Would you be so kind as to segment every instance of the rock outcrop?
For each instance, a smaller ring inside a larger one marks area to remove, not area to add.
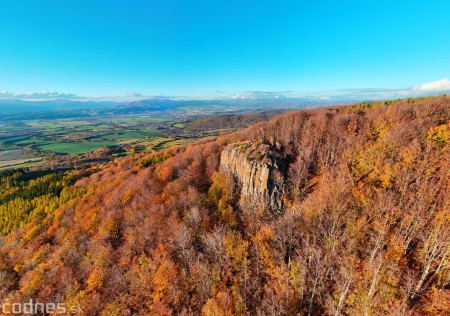
[[[277,213],[283,210],[282,196],[284,180],[284,165],[283,160],[279,152],[273,147],[266,143],[260,142],[243,142],[229,145],[222,151],[221,158],[221,167],[224,172],[235,179],[238,183],[241,189],[240,195],[241,203],[249,203],[254,206],[261,206],[267,209],[273,213]]]

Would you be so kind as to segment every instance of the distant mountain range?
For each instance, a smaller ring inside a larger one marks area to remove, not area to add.
[[[221,112],[235,112],[252,110],[253,111],[260,111],[272,109],[285,109],[306,108],[315,107],[331,103],[319,102],[314,102],[303,99],[292,99],[286,98],[284,99],[236,99],[214,100],[182,100],[160,99],[141,100],[118,105],[110,109],[111,112],[115,114],[130,114],[147,112],[152,111],[181,110],[185,109],[188,110],[206,110]]]
[[[304,99],[287,98],[261,99],[233,99],[211,100],[177,100],[162,98],[151,99],[126,102],[104,101],[49,100],[41,101],[28,101],[13,99],[0,99],[0,113],[3,119],[41,119],[59,117],[71,117],[101,115],[127,115],[166,111],[197,111],[201,113],[211,114],[216,113],[233,113],[262,111],[276,109],[288,109],[311,108],[327,105],[336,104],[336,102],[316,101]]]
[[[18,99],[0,99],[0,114],[11,114],[27,112],[57,111],[64,110],[90,109],[95,108],[114,106],[118,105],[119,103],[111,101],[78,101],[61,99],[53,100],[32,101],[28,100],[27,101]]]

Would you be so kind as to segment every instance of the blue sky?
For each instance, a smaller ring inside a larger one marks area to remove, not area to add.
[[[399,89],[403,91],[426,89],[419,85],[440,80],[437,84],[431,84],[431,89],[450,90],[449,74],[450,70],[450,1],[384,1],[341,1],[189,0],[126,0],[30,0],[12,1],[0,1],[0,89],[5,97],[27,93],[51,91],[56,96],[60,93],[91,97],[109,96],[110,98],[128,95],[134,97],[157,95],[198,97],[243,96],[253,91],[273,92],[288,91],[292,95],[328,95],[350,89]]]

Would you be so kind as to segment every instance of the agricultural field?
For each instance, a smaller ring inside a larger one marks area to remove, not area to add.
[[[195,138],[187,138],[185,139],[172,139],[164,140],[153,146],[153,149],[158,151],[163,149],[175,146],[184,145],[185,145],[192,142],[196,140]]]
[[[170,122],[175,120],[175,115],[161,114],[159,115],[134,115],[120,116],[114,117],[110,120],[112,121],[117,122]]]
[[[43,162],[44,158],[43,158],[35,157],[37,158],[32,158],[18,159],[7,161],[0,161],[0,170],[2,170],[14,168],[23,168],[39,164],[39,163]]]
[[[25,150],[21,148],[17,149],[13,149],[6,147],[0,147],[0,170],[5,169],[9,167],[13,167],[15,168],[22,167],[35,164],[42,161],[44,159],[41,157],[35,157],[25,152]]]
[[[5,149],[5,150],[0,151],[0,161],[8,161],[22,158],[26,155],[24,155],[24,150],[22,149],[17,149],[9,150]]]
[[[130,154],[138,149],[149,152],[193,141],[197,137],[183,137],[179,135],[174,135],[170,128],[175,125],[178,132],[184,127],[183,119],[174,114],[156,114],[136,115],[96,116],[76,118],[27,119],[10,121],[0,121],[0,169],[25,167],[50,161],[60,156],[75,156],[89,153],[115,145],[125,153]]]
[[[164,136],[161,132],[153,129],[143,129],[141,130],[126,130],[109,134],[105,134],[91,137],[90,140],[99,140],[120,141],[134,139],[143,139],[147,137],[151,138]]]
[[[26,116],[0,121],[0,169],[27,167],[57,160],[62,161],[68,160],[73,161],[82,156],[88,158],[100,150],[106,149],[102,154],[113,155],[128,155],[140,152],[149,152],[158,151],[169,147],[183,145],[201,138],[218,135],[244,127],[250,122],[261,120],[260,116],[242,114],[234,116],[229,114],[216,116],[208,116],[200,111],[158,111],[142,114],[128,114],[84,115],[79,117],[57,116],[56,114],[45,119]]]
[[[42,145],[38,146],[39,149],[43,151],[48,151],[56,153],[65,154],[80,154],[90,152],[114,144],[113,140],[108,142],[84,142],[62,143],[57,143]]]

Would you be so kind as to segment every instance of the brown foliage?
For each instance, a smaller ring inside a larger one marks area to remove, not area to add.
[[[0,298],[26,302],[28,298],[80,303],[87,314],[118,315],[328,315],[443,315],[449,313],[450,236],[448,230],[450,222],[450,158],[447,134],[450,117],[450,99],[446,97],[430,98],[292,112],[233,134],[173,149],[161,159],[143,168],[138,167],[141,158],[129,157],[107,165],[100,171],[77,182],[87,193],[44,218],[36,220],[2,239],[0,245]],[[275,216],[238,206],[234,201],[234,183],[218,172],[220,152],[228,143],[241,140],[265,140],[280,150],[289,166],[286,176],[286,213]]]

